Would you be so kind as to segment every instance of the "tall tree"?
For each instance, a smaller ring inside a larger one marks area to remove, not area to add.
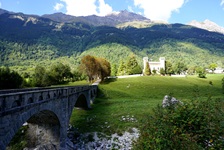
[[[38,67],[37,65],[34,71],[34,81],[35,81],[34,85],[40,87],[45,86],[44,79],[46,78],[44,78],[46,75],[46,69],[43,67],[38,65]]]
[[[106,59],[102,58],[97,58],[97,63],[99,63],[99,70],[98,74],[101,79],[103,80],[106,78],[104,77],[110,76],[111,70],[111,65],[110,64]]]
[[[126,68],[125,64],[123,60],[120,60],[120,63],[118,69],[118,73],[116,74],[121,75],[125,75],[126,73]]]
[[[182,62],[178,62],[175,67],[175,72],[178,74],[185,73],[186,69],[187,71],[187,66]]]
[[[173,74],[174,72],[174,70],[171,62],[167,61],[165,61],[165,73],[169,75]]]
[[[98,70],[99,72],[99,66],[100,68],[99,64],[95,58],[95,57],[88,55],[83,57],[82,56],[80,67],[81,71],[87,75],[88,77],[89,82],[92,82],[94,78],[98,77],[97,76]]]
[[[111,76],[116,76],[117,74],[117,69],[118,69],[116,64],[112,64],[111,69]]]
[[[148,62],[146,62],[144,71],[144,75],[147,76],[151,75],[151,70]]]
[[[134,67],[135,69],[138,65],[138,63],[136,59],[135,55],[130,55],[127,62],[126,67],[126,72],[128,75],[133,74]]]

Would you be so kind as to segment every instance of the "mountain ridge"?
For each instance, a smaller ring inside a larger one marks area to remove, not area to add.
[[[203,29],[213,32],[216,32],[224,34],[224,28],[218,25],[214,22],[211,21],[207,19],[202,22],[199,22],[195,20],[194,20],[187,24],[189,25]]]
[[[115,26],[122,23],[136,21],[146,21],[151,22],[151,20],[144,17],[140,15],[133,13],[129,12],[126,10],[122,11],[118,12],[120,13],[114,14],[114,13],[106,15],[107,16],[98,16],[94,15],[86,16],[80,16],[80,17],[68,15],[62,13],[58,13],[46,15],[43,15],[42,17],[50,19],[54,21],[67,23],[76,22],[82,22],[86,23],[90,25],[97,26]]]
[[[205,66],[211,63],[217,63],[220,67],[224,66],[224,35],[219,33],[209,31],[188,25],[180,24],[153,24],[149,27],[141,28],[136,28],[129,26],[122,28],[118,28],[111,26],[95,26],[79,22],[72,22],[68,23],[62,22],[57,22],[50,19],[39,16],[22,14],[23,13],[1,13],[0,18],[0,65],[13,66],[17,68],[26,67],[32,67],[38,64],[48,65],[55,61],[62,61],[63,63],[67,63],[75,68],[79,63],[80,57],[87,54],[101,55],[101,56],[118,65],[120,59],[124,59],[131,53],[135,54],[140,64],[141,64],[142,57],[148,56],[156,60],[162,56],[173,63],[180,61],[184,61],[189,66],[197,66],[195,65]]]
[[[91,16],[74,16],[62,13],[63,12],[59,12],[52,14],[45,14],[41,16],[35,15],[30,15],[28,16],[33,16],[45,18],[49,19],[56,22],[67,23],[84,23],[93,26],[103,26],[124,27],[133,26],[131,27],[147,27],[151,26],[155,24],[170,24],[168,23],[159,22],[152,20],[151,20],[141,15],[131,12],[126,11],[128,10],[123,10],[121,11],[116,13],[112,13],[105,16],[89,15]],[[207,19],[205,21],[201,22],[194,20],[193,20],[185,25],[188,25],[193,26],[202,29],[207,30],[211,32],[217,32],[223,34],[224,34],[224,27],[222,27],[215,23]],[[17,13],[5,10],[0,8],[0,14],[6,13],[13,14],[20,14],[27,15],[19,12]],[[140,25],[136,26],[136,24]]]

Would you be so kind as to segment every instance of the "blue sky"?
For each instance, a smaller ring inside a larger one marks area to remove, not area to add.
[[[39,15],[48,14],[59,12],[76,16],[83,16],[95,14],[95,15],[104,16],[112,12],[117,12],[121,10],[126,10],[138,13],[152,20],[160,20],[165,21],[171,23],[181,23],[186,24],[193,20],[196,20],[201,22],[207,19],[214,22],[223,27],[224,27],[224,0],[0,0],[0,8],[15,12],[22,12],[26,14],[35,14]]]

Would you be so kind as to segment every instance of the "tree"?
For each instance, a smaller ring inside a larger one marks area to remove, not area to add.
[[[186,69],[187,71],[187,66],[182,62],[178,62],[175,67],[175,72],[178,74],[185,73]]]
[[[174,72],[172,65],[172,63],[168,61],[165,61],[165,73],[169,75],[173,74]]]
[[[111,76],[116,76],[117,74],[117,65],[116,64],[112,64],[111,69]]]
[[[46,69],[43,67],[38,65],[38,67],[37,65],[34,71],[34,85],[40,87],[45,86],[45,82],[44,84],[45,80],[44,82],[44,77],[46,73]]]
[[[121,75],[125,75],[126,73],[125,69],[126,71],[126,68],[123,60],[121,60],[118,68],[118,73],[116,74]]]
[[[212,63],[209,65],[209,69],[212,70],[213,74],[215,70],[216,70],[217,66],[217,64],[213,63]]]
[[[147,76],[151,75],[151,70],[148,62],[146,62],[144,71],[144,75]]]
[[[61,63],[58,63],[54,64],[51,68],[49,72],[49,77],[52,84],[62,84],[60,83],[66,82],[66,80],[72,77],[72,75],[70,67],[67,65],[65,65]]]
[[[96,78],[98,70],[99,70],[99,65],[96,60],[95,57],[89,55],[85,55],[87,56],[82,57],[80,67],[81,71],[84,73],[88,76],[88,81],[91,82],[92,82],[94,78]]]
[[[8,89],[19,88],[21,87],[23,82],[23,78],[16,72],[15,71],[11,71],[8,67],[0,67],[0,89]]]
[[[131,73],[134,74],[142,74],[142,68],[138,65],[133,68]]]
[[[191,75],[195,74],[196,70],[196,67],[194,66],[192,66],[188,68],[188,74]]]
[[[160,68],[160,74],[164,76],[165,75],[165,71],[164,68]]]
[[[127,62],[126,67],[126,73],[129,75],[134,74],[133,71],[138,65],[138,63],[135,56],[134,55],[130,55]]]
[[[102,58],[97,58],[97,63],[99,63],[99,69],[98,67],[99,71],[98,73],[99,77],[103,80],[102,81],[106,78],[104,77],[110,76],[111,72],[111,68],[110,64],[106,59]]]
[[[196,72],[198,73],[198,77],[201,78],[206,78],[206,73],[205,68],[200,67],[196,67]]]
[[[73,81],[78,81],[83,80],[83,74],[80,72],[76,70],[74,70],[72,74],[72,81],[75,82]]]

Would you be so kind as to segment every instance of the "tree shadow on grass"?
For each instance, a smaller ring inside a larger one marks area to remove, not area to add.
[[[115,78],[106,78],[103,82],[102,80],[101,84],[108,84],[112,82],[116,82],[117,81],[117,77],[113,77]]]

